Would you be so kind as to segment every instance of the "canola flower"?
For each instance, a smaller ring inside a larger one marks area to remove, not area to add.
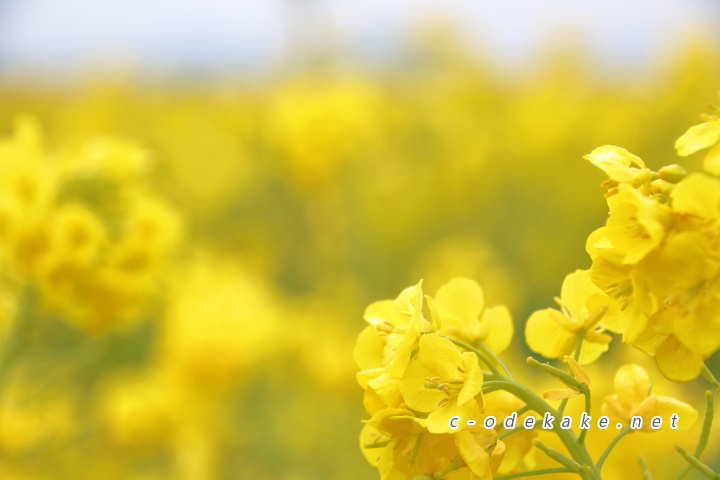
[[[513,325],[506,307],[485,308],[483,290],[466,277],[452,280],[431,297],[422,292],[422,282],[403,291],[396,299],[372,303],[364,313],[368,325],[358,339],[355,350],[359,384],[365,391],[365,407],[371,415],[359,438],[365,458],[379,470],[381,479],[444,478],[503,479],[571,472],[585,479],[600,480],[605,461],[622,438],[637,429],[648,434],[664,428],[687,430],[697,421],[698,411],[678,398],[653,394],[649,374],[639,365],[627,364],[616,371],[614,393],[603,398],[598,429],[615,423],[620,431],[595,461],[586,447],[591,411],[591,378],[582,366],[597,361],[612,341],[612,333],[621,334],[624,341],[655,357],[661,374],[673,381],[688,381],[703,373],[716,388],[720,386],[702,362],[720,348],[720,292],[717,281],[720,276],[720,180],[673,164],[653,172],[640,158],[619,147],[605,145],[585,157],[610,177],[604,184],[609,211],[606,225],[591,233],[586,244],[593,266],[568,275],[556,300],[560,308],[535,311],[525,323],[525,337],[530,348],[548,358],[566,360],[570,372],[528,357],[528,363],[563,383],[566,388],[546,390],[541,398],[516,379],[499,354],[509,346]],[[711,117],[706,123],[690,129],[676,144],[681,156],[712,146],[704,167],[715,175],[716,150],[720,135],[717,117]],[[521,426],[504,431],[502,425],[474,421],[493,409],[485,399],[500,392],[516,399],[514,416],[526,415]],[[701,437],[694,455],[678,446],[678,451],[689,464],[681,479],[693,468],[711,478],[719,476],[698,459],[709,439],[713,408],[712,392],[707,392],[708,403]],[[586,400],[578,435],[570,428],[572,420],[563,414],[569,398],[581,396]],[[560,440],[564,452],[544,444],[533,427],[537,422]],[[535,448],[559,464],[556,468],[536,469],[531,453]],[[644,477],[650,476],[646,462],[639,458]],[[562,400],[557,410],[545,401]],[[562,419],[559,429],[552,422]]]
[[[609,214],[606,225],[591,233],[587,241],[587,250],[593,262],[589,274],[594,284],[611,298],[611,306],[619,310],[619,315],[608,327],[622,335],[624,341],[655,357],[662,373],[669,379],[682,382],[691,380],[703,373],[710,376],[703,362],[720,348],[718,282],[720,267],[718,226],[720,221],[720,180],[703,173],[689,173],[681,165],[668,165],[655,172],[646,167],[643,161],[620,147],[604,146],[585,157],[608,174],[609,180],[603,184],[608,190],[606,194]],[[691,128],[675,143],[678,153],[684,156],[717,143],[717,119],[713,117],[708,122]],[[718,172],[713,166],[715,152],[711,150],[705,160],[705,168],[715,176]]]
[[[87,333],[101,333],[109,329],[137,322],[151,303],[161,284],[163,272],[174,252],[180,236],[180,222],[177,212],[142,184],[149,161],[147,152],[137,145],[120,140],[105,138],[90,141],[73,151],[46,152],[39,123],[31,117],[20,117],[13,136],[0,140],[0,261],[9,273],[9,281],[20,289],[35,288],[48,308]]]

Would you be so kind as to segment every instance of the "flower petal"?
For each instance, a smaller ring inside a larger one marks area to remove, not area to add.
[[[690,127],[675,143],[675,148],[679,156],[687,156],[698,151],[715,145],[720,139],[720,119],[717,119]]]

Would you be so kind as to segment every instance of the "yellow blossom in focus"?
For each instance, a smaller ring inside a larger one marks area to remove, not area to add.
[[[483,372],[474,353],[468,352],[460,353],[451,341],[436,334],[427,334],[420,337],[418,354],[410,363],[402,378],[400,389],[405,403],[413,410],[429,413],[427,420],[427,429],[433,433],[449,433],[453,431],[448,424],[450,418],[457,415],[462,419],[477,419],[482,409],[482,392]]]
[[[441,287],[433,298],[427,301],[434,306],[439,318],[440,333],[471,344],[481,342],[497,353],[503,352],[509,346],[513,333],[513,325],[509,310],[503,305],[486,308],[482,288],[473,280],[461,277],[452,280]]]
[[[578,362],[583,365],[594,362],[603,352],[607,351],[611,338],[605,331],[605,324],[612,324],[616,311],[616,307],[608,296],[599,288],[592,283],[587,271],[578,270],[566,277],[563,283],[560,298],[556,299],[562,310],[549,309],[534,312],[526,322],[525,337],[530,348],[548,358],[561,358],[565,356],[573,356],[579,336],[582,336],[582,345]]]
[[[357,375],[358,382],[365,390],[365,406],[369,412],[374,413],[386,407],[400,407],[402,400],[400,394],[400,381],[409,363],[413,350],[417,348],[419,338],[422,332],[429,332],[437,329],[425,319],[422,311],[424,298],[421,283],[403,290],[395,300],[385,300],[372,303],[367,307],[364,317],[369,324],[359,336],[354,349],[354,358],[361,370]]]

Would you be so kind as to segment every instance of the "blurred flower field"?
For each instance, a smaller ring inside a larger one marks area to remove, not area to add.
[[[364,413],[352,352],[366,306],[423,280],[423,289],[433,293],[454,276],[472,277],[483,286],[487,305],[508,305],[516,331],[508,350],[518,377],[541,390],[555,386],[525,365],[524,324],[533,311],[551,306],[566,273],[591,266],[584,239],[607,218],[602,174],[581,158],[601,144],[622,145],[656,168],[676,162],[699,171],[703,155],[677,159],[673,145],[720,89],[720,52],[690,46],[667,60],[654,77],[602,73],[579,54],[550,56],[523,78],[504,78],[494,66],[470,59],[451,48],[436,46],[393,68],[356,70],[329,63],[242,82],[193,81],[168,87],[123,80],[91,81],[73,88],[8,84],[0,86],[0,319],[0,479],[285,479],[378,479],[357,445]],[[615,368],[626,361],[643,365],[653,380],[653,389],[691,403],[702,396],[702,381],[676,385],[662,378],[653,359],[615,341],[603,363],[588,366],[598,406],[612,390]],[[681,461],[652,445],[693,444],[701,425],[686,432],[661,432],[632,439],[655,472],[682,470]],[[631,448],[616,451],[605,466],[603,479],[642,478]],[[591,431],[588,448],[602,451],[613,432]],[[705,459],[720,469],[720,443],[711,439]],[[582,401],[569,400],[568,413],[580,416]],[[540,455],[522,461],[542,465],[548,460]],[[717,355],[707,362],[720,372]]]

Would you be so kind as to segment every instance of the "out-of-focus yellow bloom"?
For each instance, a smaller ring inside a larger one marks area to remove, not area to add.
[[[616,308],[611,299],[599,288],[592,283],[587,271],[578,270],[566,277],[563,283],[560,298],[556,299],[562,311],[550,308],[534,312],[527,321],[525,332],[526,341],[531,349],[549,358],[560,358],[574,354],[579,334],[583,337],[579,360],[579,364],[587,364],[596,360],[603,352],[607,351],[611,338],[608,334],[604,333],[607,324],[613,324]]]
[[[672,397],[655,395],[651,393],[652,386],[647,372],[637,364],[629,364],[620,368],[616,374],[614,381],[615,393],[606,397],[603,402],[602,414],[609,416],[612,422],[621,421],[625,426],[630,425],[632,417],[637,416],[642,418],[642,432],[652,432],[651,421],[653,417],[658,416],[662,418],[662,430],[671,427],[670,417],[674,414],[678,415],[677,426],[680,430],[685,430],[691,427],[697,419],[699,413],[689,405]]]
[[[439,319],[440,333],[471,344],[481,342],[497,353],[503,352],[509,346],[513,333],[513,326],[511,316],[508,308],[502,305],[489,308],[485,308],[484,294],[482,288],[473,280],[461,277],[452,280],[441,287],[429,303],[435,307]]]
[[[215,393],[243,379],[243,373],[274,352],[273,345],[279,314],[274,298],[261,282],[235,265],[220,262],[209,257],[203,257],[178,273],[178,281],[174,286],[164,325],[160,361],[182,381],[196,386],[209,393]]]
[[[433,433],[449,433],[453,431],[448,424],[450,418],[457,415],[462,419],[477,419],[482,409],[482,392],[483,374],[475,354],[470,352],[459,353],[451,341],[436,334],[426,334],[419,339],[419,353],[410,363],[402,379],[400,390],[407,405],[413,410],[429,413],[427,420],[427,429]]]
[[[72,152],[54,153],[44,151],[40,129],[35,119],[19,118],[14,136],[0,142],[0,261],[6,263],[16,280],[38,287],[43,301],[64,319],[91,333],[101,332],[113,326],[131,323],[138,320],[156,294],[167,261],[174,253],[180,234],[178,213],[140,184],[146,169],[146,153],[133,144],[109,139],[90,141]]]
[[[44,451],[50,447],[71,439],[78,432],[78,416],[72,392],[65,392],[54,389],[48,392],[42,392],[42,386],[25,378],[16,377],[7,379],[3,387],[0,405],[0,449],[5,454],[26,454],[34,450]]]

